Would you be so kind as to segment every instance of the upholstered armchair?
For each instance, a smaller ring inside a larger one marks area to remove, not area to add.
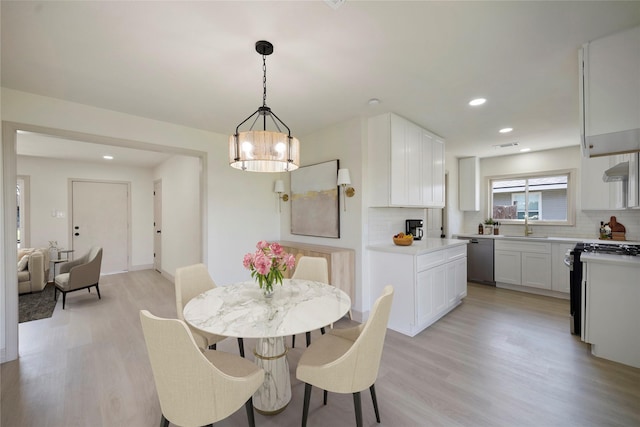
[[[57,301],[57,292],[60,291],[63,295],[63,310],[65,307],[67,293],[83,289],[88,289],[90,293],[90,288],[95,286],[99,299],[101,299],[98,281],[99,283],[102,255],[102,248],[96,246],[91,248],[87,254],[75,260],[60,264],[59,273],[54,279],[55,283],[54,297]]]
[[[49,272],[49,251],[45,248],[27,248],[18,250],[18,294],[36,292],[41,292],[47,284]]]

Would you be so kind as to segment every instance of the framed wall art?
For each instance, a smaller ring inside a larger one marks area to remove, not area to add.
[[[338,159],[303,167],[291,172],[291,234],[321,237],[340,238],[340,231],[339,202],[337,180],[337,173],[339,166]]]

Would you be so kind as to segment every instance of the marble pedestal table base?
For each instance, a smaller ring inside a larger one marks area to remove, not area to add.
[[[253,396],[253,404],[255,409],[260,413],[264,415],[273,415],[278,413],[285,409],[291,399],[291,385],[289,371],[289,365],[286,357],[288,350],[285,344],[284,336],[274,338],[262,338],[258,339],[254,353],[255,358],[254,362],[265,371],[265,379],[262,385]]]

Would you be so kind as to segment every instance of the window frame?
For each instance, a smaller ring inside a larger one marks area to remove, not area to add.
[[[518,179],[527,180],[534,178],[563,175],[567,175],[567,219],[563,221],[561,220],[540,220],[528,219],[529,224],[560,226],[574,226],[576,219],[576,196],[577,190],[576,173],[576,169],[563,169],[561,170],[554,170],[524,173],[520,174],[507,174],[487,176],[486,186],[487,190],[487,217],[492,219],[493,211],[493,195],[492,182],[496,180],[514,180]],[[500,223],[505,225],[518,224],[524,224],[526,219],[497,219]],[[531,193],[541,192],[540,190],[536,190]],[[542,204],[542,196],[539,203]]]

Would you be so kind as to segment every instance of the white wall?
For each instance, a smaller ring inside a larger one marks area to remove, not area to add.
[[[153,180],[162,180],[162,231],[161,235],[162,245],[161,270],[174,278],[176,268],[201,262],[201,243],[202,239],[201,226],[200,193],[200,175],[201,167],[199,157],[174,156],[154,169],[153,174]]]
[[[206,172],[204,181],[206,188],[204,209],[207,227],[203,230],[203,257],[217,283],[222,284],[249,279],[249,272],[242,267],[242,256],[253,249],[258,239],[276,240],[280,238],[280,216],[273,206],[273,175],[242,172],[228,167],[228,135],[219,134],[70,102],[3,88],[0,94],[3,128],[19,128],[41,132],[45,129],[56,129],[87,134],[100,143],[115,141],[132,146],[150,144],[171,148],[172,152],[179,154],[181,150],[190,150],[204,153]],[[5,305],[1,315],[4,328],[0,328],[1,353],[10,359],[17,350],[17,321],[5,322],[7,312],[17,313],[17,280],[15,270],[15,256],[7,255],[7,250],[13,254],[16,249],[8,247],[7,239],[4,235],[3,258],[10,265],[5,265],[2,273],[6,279],[0,286]],[[3,145],[14,143],[15,135],[6,136],[3,131]],[[4,211],[6,202],[3,198],[0,210]],[[15,159],[8,158],[7,162],[15,164]],[[4,183],[7,187],[12,184],[15,192],[15,183]]]
[[[339,168],[349,168],[352,185],[356,191],[354,197],[346,198],[346,213],[342,201],[342,190],[339,191],[340,203],[340,239],[294,235],[290,233],[291,227],[291,217],[290,202],[282,203],[281,228],[281,240],[349,248],[354,249],[356,254],[355,276],[356,298],[352,305],[355,312],[354,317],[369,309],[369,287],[363,284],[362,265],[362,257],[364,249],[363,240],[363,211],[362,207],[363,181],[362,175],[363,161],[362,151],[363,129],[363,122],[359,117],[336,125],[300,139],[301,143],[301,166],[310,165],[336,159],[339,159]],[[285,188],[289,191],[289,174],[283,174],[282,179],[286,181]]]
[[[18,174],[31,176],[30,199],[31,213],[30,220],[31,236],[30,247],[47,247],[50,240],[57,240],[58,247],[71,248],[70,208],[69,179],[87,179],[99,181],[110,181],[129,182],[131,186],[131,263],[132,268],[153,264],[153,238],[151,225],[152,221],[152,193],[153,189],[152,174],[150,169],[92,163],[86,163],[27,156],[18,156],[17,165]],[[64,213],[64,218],[51,216],[54,210]]]

